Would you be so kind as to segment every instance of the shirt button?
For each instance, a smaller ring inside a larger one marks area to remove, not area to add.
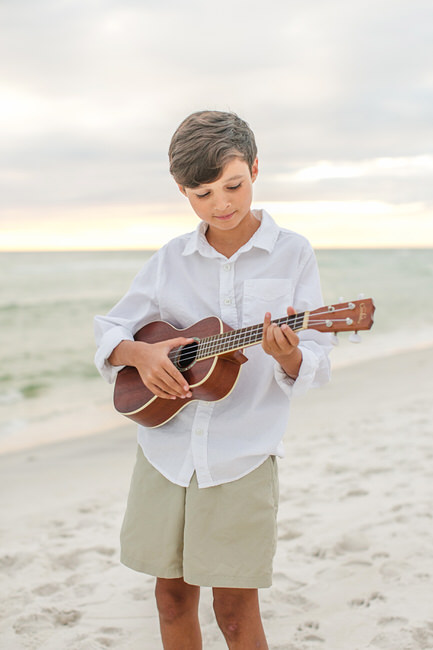
[[[199,429],[201,428],[197,429],[196,428],[195,435],[199,437],[203,436],[203,429]]]
[[[230,305],[232,301],[231,300],[230,298],[226,298],[224,301],[224,304],[229,305]]]
[[[225,264],[223,268],[224,268],[225,271],[229,271],[230,269],[230,264]]]

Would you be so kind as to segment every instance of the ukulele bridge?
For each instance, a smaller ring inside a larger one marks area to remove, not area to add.
[[[195,364],[200,340],[199,338],[194,338],[194,341],[183,346],[175,350],[175,355],[173,361],[176,368],[182,372],[183,372],[189,369]]]

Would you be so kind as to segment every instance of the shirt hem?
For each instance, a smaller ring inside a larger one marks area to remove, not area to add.
[[[148,456],[145,451],[140,441],[138,439],[138,443],[142,452],[146,459],[152,466],[158,472],[165,478],[170,482],[181,487],[187,488],[190,484],[193,473],[192,472],[188,482],[177,480],[176,481],[172,478],[168,476],[165,471],[163,471],[161,467],[153,462]]]
[[[267,461],[270,456],[277,456],[282,458],[284,457],[277,453],[273,452],[263,456],[263,458],[258,463],[254,465],[246,471],[238,475],[233,478],[223,479],[215,483],[204,482],[200,483],[197,476],[197,480],[199,489],[205,488],[214,487],[239,480],[251,473]]]

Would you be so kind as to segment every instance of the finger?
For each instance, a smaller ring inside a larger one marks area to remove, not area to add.
[[[163,382],[164,389],[179,397],[190,397],[191,395],[190,389],[188,384],[183,376],[175,367],[171,362],[167,360],[167,363],[163,365],[161,369],[163,373],[159,377],[159,381]]]
[[[282,353],[287,352],[287,349],[290,344],[285,335],[285,334],[281,328],[277,326],[273,328],[271,333],[273,337],[273,348],[274,352],[281,354]]]
[[[186,344],[191,343],[195,340],[192,338],[178,337],[176,338],[167,340],[166,342],[168,346],[168,350],[184,345],[188,345]]]
[[[165,357],[167,358],[163,360],[162,367],[179,386],[184,387],[185,390],[188,390],[189,387],[187,382],[181,371],[180,371],[169,357]]]
[[[169,354],[172,349],[178,348],[194,341],[193,338],[179,337],[162,342],[161,341],[162,346],[161,348],[167,356],[162,362],[162,367],[173,379],[175,383],[179,385],[180,389],[185,393],[188,392],[189,388],[188,384],[180,371],[176,368],[170,355]],[[174,384],[169,383],[174,387]]]
[[[165,391],[161,388],[155,384],[149,383],[148,386],[149,390],[157,397],[159,397],[165,399],[175,399],[178,397],[172,394]]]
[[[290,320],[290,316],[292,316],[296,314],[297,313],[295,309],[291,306],[288,306],[286,312],[287,310],[287,315],[289,316],[289,320]]]
[[[266,342],[267,350],[272,354],[279,353],[279,347],[276,342],[275,338],[277,330],[279,330],[278,326],[274,323],[271,323],[268,328],[266,334]]]
[[[272,325],[269,332],[268,348],[273,356],[278,355],[278,356],[291,354],[298,345],[299,340],[296,334],[285,324],[280,327]]]
[[[262,347],[267,351],[265,346],[267,345],[267,337],[269,328],[271,321],[271,314],[270,312],[266,312],[264,318],[263,326]]]
[[[190,392],[185,390],[174,381],[170,375],[162,368],[158,376],[149,381],[148,386],[155,394],[162,397],[183,398],[187,396],[191,396]]]
[[[287,325],[282,325],[281,330],[286,342],[286,347],[290,345],[291,351],[298,347],[299,342],[299,338],[297,334]]]
[[[283,333],[285,337],[289,342],[291,346],[296,347],[298,346],[299,342],[299,338],[297,334],[287,325],[282,325],[281,330]]]
[[[165,399],[176,399],[177,395],[174,395],[172,390],[165,384],[163,379],[159,377],[141,377],[146,386],[152,393],[158,397],[161,397]]]

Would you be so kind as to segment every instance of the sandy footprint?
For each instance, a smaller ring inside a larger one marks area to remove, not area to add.
[[[290,578],[287,574],[280,572],[275,572],[273,577],[274,579],[274,587],[273,591],[274,593],[277,589],[281,589],[285,592],[290,591],[296,591],[303,587],[308,583],[297,580]]]
[[[370,596],[366,597],[357,598],[353,599],[348,603],[350,607],[366,607],[364,608],[370,607],[372,603],[379,601],[384,601],[386,600],[384,596],[378,592],[373,592]]]
[[[350,498],[354,498],[368,496],[369,492],[367,490],[360,488],[355,488],[350,490],[344,495],[343,499]]]
[[[335,545],[334,549],[337,554],[343,554],[349,552],[363,552],[369,549],[370,545],[368,539],[360,534],[354,535],[347,535],[343,536],[339,542]]]
[[[433,623],[427,621],[423,626],[410,628],[406,627],[396,630],[392,630],[381,632],[372,639],[368,647],[374,648],[378,648],[382,650],[431,650],[433,647]]]
[[[33,589],[32,592],[33,593],[37,595],[44,596],[50,596],[55,593],[59,591],[62,587],[63,586],[55,583],[47,583],[39,586]]]
[[[123,630],[121,628],[111,627],[105,626],[96,631],[94,640],[99,643],[102,648],[106,647],[108,648],[118,644],[119,642],[124,636]]]
[[[297,538],[301,537],[303,534],[302,532],[296,529],[291,527],[287,527],[286,529],[280,526],[281,531],[278,536],[278,539],[282,541],[290,541]]]
[[[321,644],[325,643],[325,639],[319,634],[320,623],[317,621],[310,620],[298,625],[297,630],[296,637],[301,636],[302,641],[315,644]]]
[[[405,625],[408,623],[408,619],[404,618],[405,617],[393,616],[385,616],[387,617],[383,617],[378,620],[378,625],[385,627],[400,627]]]
[[[113,565],[112,561],[108,559],[115,555],[116,549],[110,547],[96,546],[95,547],[83,548],[57,555],[52,558],[52,565],[54,570],[65,569],[70,570],[74,570],[78,569],[80,565],[89,559],[87,555],[96,553],[104,558],[104,566]]]
[[[29,553],[18,553],[11,555],[7,554],[0,557],[0,572],[3,572],[7,574],[23,568],[27,566],[35,560],[34,555]]]
[[[24,640],[32,647],[39,647],[52,633],[54,628],[62,626],[66,626],[70,627],[76,625],[80,619],[82,615],[79,611],[74,609],[68,610],[59,610],[55,608],[43,608],[42,610],[29,614],[18,617],[14,623],[13,628],[16,634],[27,638]]]

